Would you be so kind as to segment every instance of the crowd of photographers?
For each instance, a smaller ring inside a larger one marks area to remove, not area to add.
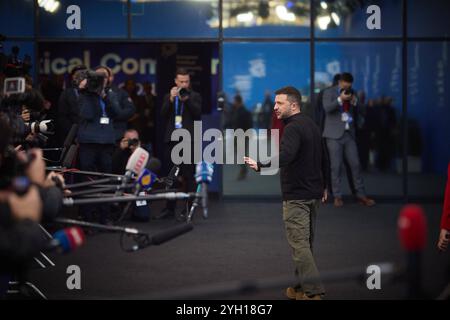
[[[51,152],[61,148],[73,127],[78,129],[75,134],[77,150],[77,156],[70,160],[76,168],[87,171],[124,174],[127,158],[138,145],[151,150],[151,135],[147,129],[145,143],[139,139],[139,133],[132,129],[132,120],[136,123],[141,123],[133,100],[127,91],[114,85],[114,76],[110,69],[103,66],[90,70],[83,66],[78,66],[72,69],[70,85],[64,88],[47,79],[42,79],[38,87],[34,85],[29,73],[31,66],[27,60],[19,60],[17,48],[1,63],[0,70],[0,259],[0,298],[5,291],[8,283],[12,279],[18,280],[26,278],[26,273],[35,256],[46,249],[48,242],[40,224],[50,222],[61,212],[64,193],[64,177],[60,174],[53,172],[48,173],[49,162],[61,166],[61,159],[52,161]],[[88,221],[95,212],[101,223],[107,223],[109,212],[106,206],[93,206],[79,211]],[[139,105],[144,109],[153,107],[153,95],[148,91],[149,99],[138,101],[145,102],[147,106]],[[140,99],[135,94],[133,99]]]

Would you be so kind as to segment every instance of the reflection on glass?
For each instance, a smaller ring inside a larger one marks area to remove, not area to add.
[[[255,129],[254,134],[249,138],[255,143],[263,143],[270,144],[271,136],[269,131],[266,137],[257,141],[257,134],[264,131],[260,129],[282,129],[281,121],[276,119],[273,113],[274,99],[274,91],[282,87],[290,85],[299,89],[304,97],[304,107],[309,104],[309,45],[304,43],[293,43],[271,42],[269,43],[224,43],[223,87],[225,92],[225,101],[223,111],[223,129]],[[243,165],[223,165],[223,191],[225,195],[280,195],[279,175],[262,176],[246,169]],[[236,141],[233,136],[225,132],[225,155],[236,154]],[[249,151],[247,146],[245,152]]]
[[[314,23],[316,36],[321,37],[351,37],[396,36],[401,36],[401,19],[402,15],[401,10],[401,0],[379,0],[371,1],[363,0],[359,1],[353,0],[314,0],[316,17]]]
[[[414,195],[424,195],[439,196],[443,194],[448,163],[450,159],[450,132],[449,128],[450,118],[449,106],[450,102],[450,93],[449,89],[450,75],[448,71],[450,56],[449,52],[450,46],[448,42],[413,42],[408,45],[408,140],[408,172],[409,194]]]
[[[224,35],[230,37],[304,37],[309,36],[310,16],[310,2],[307,0],[296,1],[264,0],[223,0],[223,19],[222,23],[224,30]]]
[[[315,109],[313,113],[317,122],[322,124],[326,116],[322,102],[323,90],[334,85],[334,77],[343,72],[350,72],[354,78],[353,88],[361,106],[360,110],[355,109],[352,113],[353,120],[355,125],[355,132],[359,161],[364,176],[366,192],[370,195],[402,195],[401,175],[402,171],[401,162],[402,157],[400,145],[401,137],[401,116],[402,112],[401,85],[401,43],[318,43],[316,49],[315,83],[316,102]],[[341,180],[352,180],[345,178],[348,169],[341,168]],[[346,193],[351,193],[348,188]]]
[[[131,27],[132,37],[147,38],[165,38],[186,37],[190,38],[205,37],[218,37],[219,18],[218,17],[218,0],[139,0],[131,2],[131,11],[132,23]]]

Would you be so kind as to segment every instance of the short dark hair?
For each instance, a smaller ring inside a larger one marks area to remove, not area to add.
[[[188,70],[182,67],[179,68],[177,68],[175,75],[175,77],[179,75],[190,75],[188,71],[186,71]]]
[[[84,65],[75,65],[77,66],[73,67],[72,71],[70,72],[71,76],[74,76],[75,73],[79,71],[87,70],[87,67]]]
[[[337,73],[339,74],[335,74],[333,78],[333,85],[337,85],[339,81],[341,78],[341,74]]]
[[[341,80],[346,82],[353,83],[354,79],[351,73],[345,72],[341,74],[340,79]]]
[[[101,70],[105,70],[109,78],[110,76],[111,78],[111,72],[112,72],[110,68],[106,66],[97,66],[95,69],[95,71]]]
[[[288,101],[292,103],[297,103],[300,107],[302,98],[300,91],[298,90],[294,87],[290,86],[286,86],[275,91],[275,94],[278,95],[283,94],[287,95],[287,97]]]

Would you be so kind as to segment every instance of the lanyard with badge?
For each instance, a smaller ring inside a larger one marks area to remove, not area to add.
[[[108,125],[110,121],[106,113],[106,107],[105,103],[101,97],[99,97],[100,105],[102,109],[102,115],[100,119],[100,124],[104,125]]]
[[[182,116],[184,108],[184,103],[181,104],[181,110],[179,110],[179,96],[175,97],[175,128],[177,129],[182,128]]]
[[[345,123],[345,130],[349,130],[350,129],[350,125],[353,121],[353,118],[349,111],[351,109],[345,110],[344,109],[344,102],[343,100],[341,105],[340,103],[341,115],[341,121]],[[347,103],[348,103],[350,107],[350,104],[349,100]]]

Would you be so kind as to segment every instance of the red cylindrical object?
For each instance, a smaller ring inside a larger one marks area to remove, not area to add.
[[[403,207],[400,213],[398,221],[398,231],[401,244],[405,251],[420,251],[424,249],[426,244],[427,232],[427,223],[425,215],[423,209],[419,206],[414,204],[410,204]]]

